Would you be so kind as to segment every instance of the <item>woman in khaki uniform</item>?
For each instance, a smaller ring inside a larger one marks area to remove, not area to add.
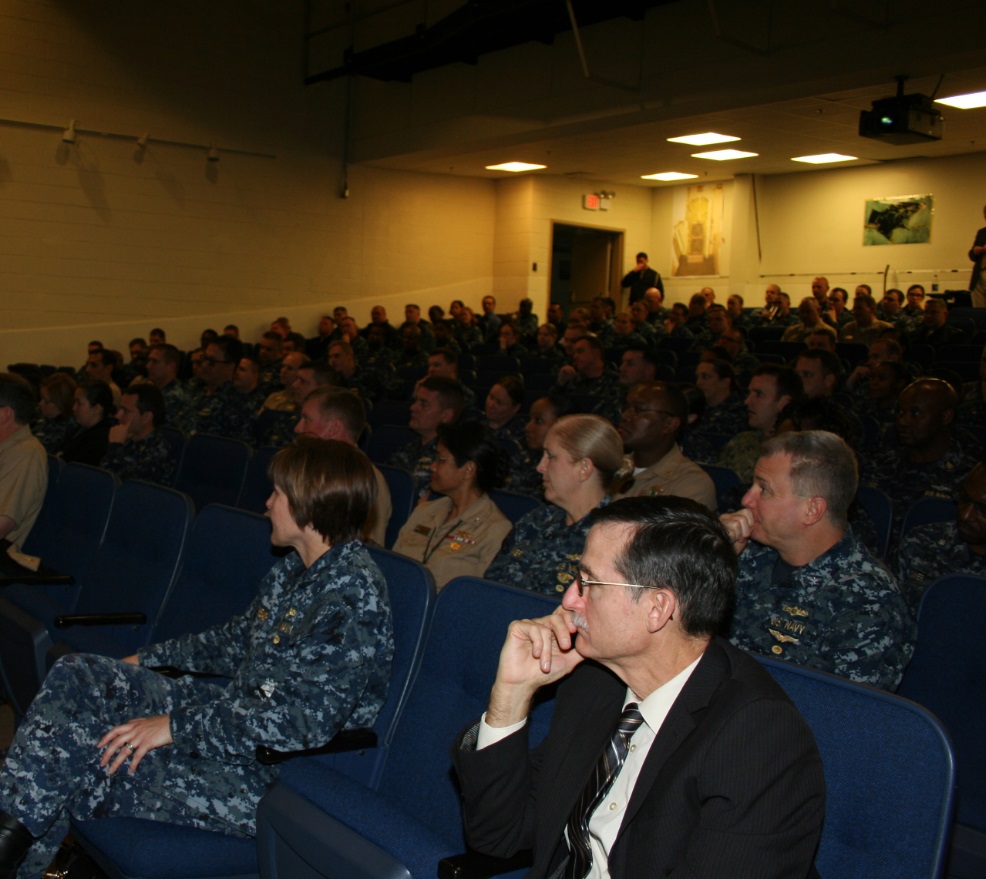
[[[454,577],[462,575],[482,576],[513,526],[488,495],[488,491],[502,484],[507,472],[507,456],[488,429],[476,422],[442,425],[438,431],[437,454],[431,466],[431,491],[445,496],[417,507],[401,530],[393,550],[423,563],[431,570],[439,590]]]

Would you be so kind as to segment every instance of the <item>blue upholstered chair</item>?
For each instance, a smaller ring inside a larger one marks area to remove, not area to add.
[[[311,761],[297,761],[284,768],[280,780],[261,802],[258,812],[258,845],[262,875],[268,879],[313,879],[330,876],[351,879],[434,879],[439,858],[464,851],[459,798],[450,773],[449,748],[458,732],[485,709],[507,625],[514,619],[547,615],[558,605],[555,599],[476,578],[458,577],[440,592],[420,669],[403,710],[376,792]],[[536,739],[546,731],[551,704],[548,700],[534,712],[531,735]]]
[[[876,531],[879,545],[879,558],[886,559],[892,528],[893,512],[893,505],[889,496],[875,487],[860,485],[857,491],[856,500],[863,508],[872,522]]]
[[[506,490],[496,489],[489,493],[491,498],[500,510],[515,525],[524,515],[541,506],[540,501],[534,497]]]
[[[986,626],[986,578],[953,573],[936,581],[924,592],[918,615],[918,636],[914,655],[904,674],[898,693],[933,711],[949,732],[955,747],[958,774],[954,830],[947,875],[959,879],[977,879],[986,875],[986,704],[986,655],[981,642],[981,634]]]
[[[249,460],[252,454],[251,447],[242,441],[206,434],[195,434],[188,439],[175,480],[175,487],[191,497],[197,510],[211,503],[235,506],[240,496]]]
[[[826,786],[826,815],[815,867],[825,879],[933,879],[940,875],[951,821],[954,781],[954,759],[948,736],[936,719],[920,706],[889,693],[772,658],[757,656],[794,702],[811,727],[823,761]]]
[[[257,876],[257,848],[254,840],[134,818],[111,818],[73,822],[73,835],[85,850],[112,879],[251,879]],[[296,762],[332,772],[342,778],[359,779],[359,786],[376,784],[412,680],[418,668],[435,594],[434,581],[429,571],[417,562],[372,546],[368,550],[386,577],[394,619],[395,651],[390,692],[374,726],[378,743],[376,748],[302,758],[285,763],[285,770]]]
[[[401,529],[409,517],[418,499],[417,494],[416,482],[413,475],[406,471],[399,468],[380,464],[376,465],[386,482],[391,496],[391,517],[388,523],[385,540],[388,548],[393,546]]]
[[[63,601],[56,595],[35,595],[28,611],[16,606],[10,601],[0,598],[0,666],[9,698],[17,713],[23,715],[47,672],[47,654],[55,641],[65,637],[55,634],[57,619],[68,615],[107,614],[136,614],[129,625],[113,629],[128,654],[147,642],[157,615],[176,577],[193,513],[190,499],[178,491],[133,479],[118,487],[103,540],[89,566],[77,595]]]

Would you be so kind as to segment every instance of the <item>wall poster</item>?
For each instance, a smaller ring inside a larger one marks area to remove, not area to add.
[[[866,200],[865,205],[863,240],[864,246],[899,244],[929,243],[933,210],[933,195],[921,195],[897,196]]]

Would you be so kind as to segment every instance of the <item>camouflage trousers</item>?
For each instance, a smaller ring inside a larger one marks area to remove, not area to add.
[[[111,727],[138,717],[162,715],[189,701],[191,693],[205,701],[221,696],[221,687],[198,681],[193,688],[149,670],[97,655],[75,654],[62,659],[52,668],[17,732],[0,775],[0,809],[18,818],[36,838],[18,877],[38,876],[51,862],[68,829],[69,816],[81,819],[122,816],[162,821],[243,836],[255,836],[255,807],[277,772],[253,761],[224,763],[168,746],[149,751],[132,777],[123,766],[113,777],[98,765],[101,753],[95,745]]]

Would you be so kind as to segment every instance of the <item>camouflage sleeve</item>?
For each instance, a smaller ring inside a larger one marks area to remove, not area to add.
[[[140,665],[148,667],[169,667],[191,672],[207,673],[231,678],[235,676],[243,659],[244,645],[248,643],[251,623],[261,608],[261,598],[256,598],[244,614],[235,616],[224,623],[197,634],[190,634],[143,648],[138,651]]]
[[[330,568],[331,588],[323,589],[318,606],[308,610],[298,631],[279,624],[272,633],[254,641],[248,658],[222,699],[204,704],[182,706],[171,713],[171,731],[175,744],[181,749],[226,762],[252,762],[257,745],[264,744],[281,751],[315,747],[329,741],[341,728],[371,724],[380,708],[386,687],[376,701],[365,699],[368,683],[388,674],[393,651],[389,615],[381,584],[364,572],[351,572],[338,578]]]
[[[830,618],[826,637],[818,646],[818,654],[829,656],[832,671],[837,675],[894,692],[913,651],[916,632],[912,616],[899,590],[889,574],[881,570],[857,571],[838,581],[842,584],[838,606]]]

